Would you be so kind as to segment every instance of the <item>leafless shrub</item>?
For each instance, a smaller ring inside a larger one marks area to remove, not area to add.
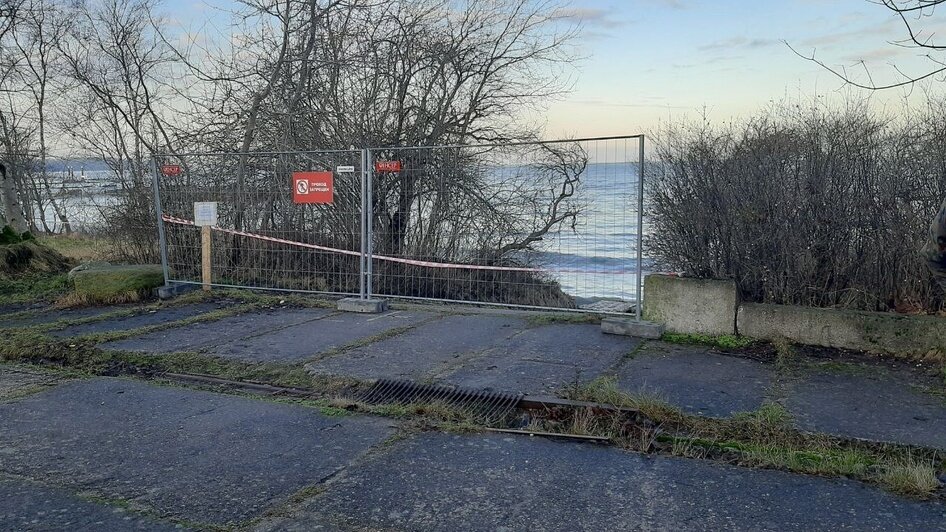
[[[649,249],[661,267],[699,277],[735,279],[744,297],[751,301],[876,310],[939,310],[944,296],[935,285],[919,252],[927,235],[928,224],[946,192],[946,103],[931,100],[922,108],[894,118],[871,109],[866,100],[852,100],[841,106],[782,102],[741,123],[715,127],[705,122],[671,126],[658,133],[649,192],[652,233],[648,240]]]

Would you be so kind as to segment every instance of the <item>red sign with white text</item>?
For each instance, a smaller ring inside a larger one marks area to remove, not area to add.
[[[333,173],[329,171],[323,171],[319,172],[293,172],[292,176],[293,194],[293,202],[297,204],[329,204],[333,203]]]
[[[381,172],[400,172],[402,168],[401,165],[401,161],[395,160],[388,161],[375,161],[375,171],[380,173]]]
[[[180,165],[174,164],[165,164],[160,166],[161,175],[172,177],[178,176],[182,174],[182,169]]]

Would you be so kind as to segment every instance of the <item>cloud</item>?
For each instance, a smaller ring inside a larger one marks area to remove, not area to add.
[[[687,9],[689,6],[688,0],[638,0],[642,3],[646,3],[655,4],[659,6],[674,9]]]
[[[858,62],[863,61],[867,62],[891,60],[895,58],[902,58],[908,56],[915,55],[915,52],[909,49],[892,45],[886,47],[876,48],[862,52],[856,52],[845,56],[841,58],[842,61],[851,62]]]
[[[561,8],[552,13],[552,18],[565,21],[577,23],[588,26],[608,29],[618,27],[626,23],[625,21],[616,18],[612,9],[587,8]]]
[[[701,46],[697,49],[701,51],[714,51],[738,49],[760,49],[779,44],[778,39],[761,38],[731,37],[727,39],[715,41]]]
[[[806,39],[801,41],[802,45],[810,47],[817,47],[849,42],[868,37],[877,38],[875,37],[887,38],[898,35],[897,31],[902,29],[902,22],[889,19],[883,22],[864,26],[850,30],[834,32]]]

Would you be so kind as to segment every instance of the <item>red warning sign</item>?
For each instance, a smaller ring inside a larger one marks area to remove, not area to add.
[[[180,165],[174,164],[163,164],[160,168],[162,175],[171,177],[175,177],[181,175],[182,169]]]
[[[329,171],[324,171],[320,172],[295,172],[292,174],[293,196],[293,202],[297,204],[331,204],[333,201],[333,173]]]
[[[375,161],[375,171],[380,173],[383,172],[400,172],[402,168],[401,165],[401,161],[397,160],[384,160],[380,161]]]

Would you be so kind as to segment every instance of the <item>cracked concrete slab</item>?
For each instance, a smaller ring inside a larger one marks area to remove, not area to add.
[[[51,336],[61,338],[82,336],[89,334],[128,330],[148,326],[162,324],[189,318],[231,306],[232,302],[213,302],[171,307],[160,307],[145,309],[131,316],[98,321],[70,326],[49,332]]]
[[[54,530],[84,531],[119,530],[152,531],[168,531],[185,529],[169,523],[156,521],[119,507],[105,505],[85,500],[64,489],[45,486],[20,479],[0,478],[0,529],[13,531]]]
[[[838,435],[902,443],[946,449],[946,396],[927,393],[915,387],[910,374],[864,365],[861,372],[852,364],[847,371],[827,370],[823,368],[809,369],[787,383],[784,404],[795,417],[796,425],[804,429],[825,432]]]
[[[488,350],[483,354],[443,377],[443,381],[460,386],[536,394],[553,393],[570,384],[589,381],[605,374],[638,346],[641,339],[603,334],[597,324],[551,324],[528,329],[511,337],[501,345]]]
[[[690,346],[679,346],[657,342],[649,342],[631,359],[625,362],[617,371],[618,388],[628,393],[654,395],[690,413],[713,417],[726,417],[738,412],[757,410],[765,400],[767,391],[773,382],[774,372],[771,366],[754,360],[718,353],[706,348]]]
[[[185,326],[166,329],[131,338],[101,344],[104,349],[125,350],[152,353],[165,353],[179,351],[194,351],[204,349],[238,339],[245,338],[324,317],[331,311],[324,309],[277,309],[236,315],[217,320],[193,323]]]
[[[310,321],[274,332],[225,342],[212,349],[211,353],[217,356],[255,362],[298,362],[310,359],[317,354],[402,327],[415,325],[436,315],[430,313],[411,311],[393,311],[376,314],[330,313],[326,311],[322,318],[316,321]]]
[[[946,519],[946,505],[911,501],[852,481],[797,475],[776,471],[754,470],[704,461],[630,453],[611,447],[500,435],[454,435],[428,433],[400,443],[383,456],[360,463],[331,485],[331,489],[302,503],[291,515],[264,521],[257,530],[304,530],[373,529],[450,531],[459,530],[715,530],[942,530]]]
[[[87,307],[68,309],[59,309],[47,308],[37,312],[24,316],[18,318],[5,320],[0,317],[0,328],[4,328],[27,327],[36,325],[47,324],[62,320],[75,320],[89,318],[105,314],[123,309],[132,308],[128,305],[122,305],[120,306],[92,307]]]
[[[529,325],[523,320],[515,317],[496,315],[451,315],[419,326],[405,333],[345,352],[341,355],[320,360],[307,365],[308,370],[317,374],[340,375],[364,379],[381,378],[403,378],[417,380],[440,373],[463,362],[467,357],[503,343]]]
[[[111,499],[124,499],[191,521],[222,524],[248,519],[281,502],[303,487],[311,486],[332,475],[392,433],[388,420],[359,417],[328,417],[308,408],[180,388],[155,386],[138,381],[102,378],[73,382],[11,403],[0,404],[0,472],[36,479],[53,479],[64,488],[88,490]]]

